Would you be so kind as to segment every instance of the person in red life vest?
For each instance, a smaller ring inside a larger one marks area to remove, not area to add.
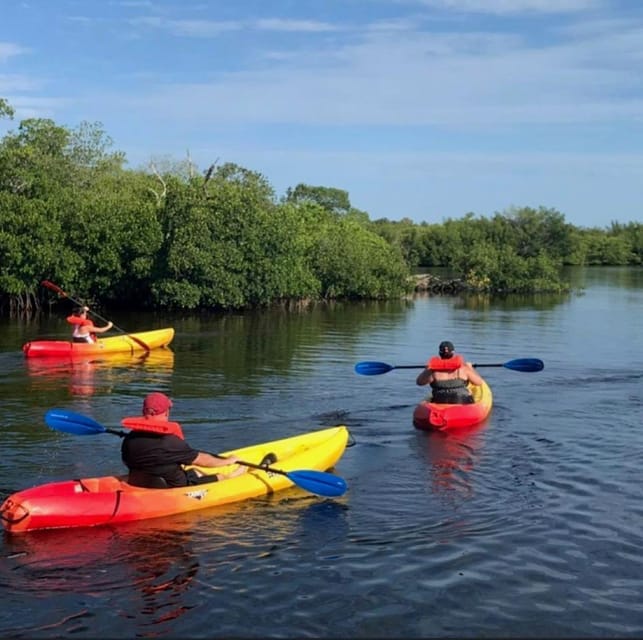
[[[143,417],[124,419],[122,423],[133,429],[123,439],[121,450],[122,461],[129,469],[128,482],[136,486],[154,488],[177,487],[215,482],[238,476],[246,472],[247,468],[241,465],[229,474],[220,473],[206,475],[195,469],[184,470],[184,465],[196,465],[200,467],[218,467],[239,462],[235,455],[223,459],[193,448],[184,439],[181,427],[178,423],[169,421],[169,414],[173,404],[168,396],[159,392],[152,392],[145,397],[143,405]]]
[[[78,343],[93,343],[97,341],[96,334],[108,331],[114,326],[110,320],[104,327],[99,327],[95,326],[92,320],[87,317],[88,307],[84,306],[75,308],[71,315],[65,319],[74,326],[72,337],[73,342]]]
[[[473,403],[473,397],[467,387],[468,383],[478,386],[483,383],[483,379],[475,370],[471,362],[465,362],[461,355],[454,353],[454,344],[448,341],[442,341],[439,346],[439,357],[434,356],[427,362],[426,367],[417,377],[416,384],[420,386],[430,384],[432,391],[431,402],[453,404],[468,404]]]

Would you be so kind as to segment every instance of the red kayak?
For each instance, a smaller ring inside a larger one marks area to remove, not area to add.
[[[422,430],[444,430],[475,425],[483,421],[490,413],[493,401],[492,393],[487,383],[483,382],[482,386],[477,386],[469,384],[469,388],[474,398],[474,404],[453,404],[435,403],[425,400],[416,406],[413,415],[413,423],[416,428]]]

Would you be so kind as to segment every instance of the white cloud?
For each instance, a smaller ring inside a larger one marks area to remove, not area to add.
[[[301,32],[306,33],[321,32],[336,31],[337,27],[329,23],[310,20],[274,19],[264,19],[253,22],[253,26],[260,30],[287,32]]]
[[[560,123],[595,122],[613,119],[638,121],[642,112],[643,94],[635,90],[637,62],[643,49],[643,39],[613,30],[543,46],[527,43],[520,36],[488,33],[367,32],[360,42],[349,43],[328,52],[317,50],[294,57],[271,52],[275,63],[266,69],[220,74],[214,83],[193,83],[169,82],[155,87],[146,85],[143,94],[114,98],[145,111],[153,110],[158,118],[191,118],[206,122],[295,123],[317,125],[445,125],[463,128],[511,125],[515,123]]]
[[[30,52],[30,49],[21,46],[13,43],[5,42],[0,42],[0,63],[4,63],[13,57],[25,54]]]
[[[226,20],[222,21],[210,20],[167,19],[157,16],[148,16],[128,20],[130,24],[148,27],[166,31],[180,37],[208,38],[217,36],[222,33],[238,31],[250,31],[254,30],[270,32],[319,33],[337,31],[337,27],[329,23],[311,20],[280,19],[276,18],[253,20]]]
[[[601,7],[605,5],[604,0],[413,0],[422,5],[437,9],[454,11],[466,13],[484,13],[500,15],[506,14],[537,13],[549,13],[553,14],[584,11]]]

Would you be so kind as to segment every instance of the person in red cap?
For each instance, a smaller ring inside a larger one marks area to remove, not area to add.
[[[475,370],[471,362],[465,362],[462,355],[454,353],[454,344],[449,341],[442,341],[439,346],[439,357],[434,356],[427,362],[426,367],[417,377],[416,384],[420,386],[430,384],[432,391],[431,402],[453,404],[469,404],[474,402],[473,398],[468,388],[468,383],[478,386],[483,384],[483,379]]]
[[[215,482],[238,476],[246,472],[247,468],[241,465],[229,474],[218,473],[206,475],[195,469],[186,470],[183,465],[195,465],[201,467],[218,467],[238,462],[238,458],[234,456],[218,458],[208,453],[193,448],[184,440],[180,425],[169,421],[169,414],[172,407],[172,401],[168,396],[160,392],[152,392],[145,397],[143,404],[143,418],[139,419],[140,424],[127,434],[123,440],[121,451],[122,460],[129,470],[128,482],[133,485],[153,488],[162,487],[178,487]]]
[[[172,407],[172,402],[168,396],[160,392],[151,392],[144,398],[142,414],[147,417],[160,415],[169,411]]]

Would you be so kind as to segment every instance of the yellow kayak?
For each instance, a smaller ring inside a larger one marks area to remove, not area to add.
[[[277,460],[264,468],[249,467],[247,472],[239,476],[213,483],[171,488],[142,488],[129,484],[127,475],[79,479],[50,483],[23,490],[8,497],[0,507],[0,519],[6,532],[19,533],[41,529],[94,526],[128,522],[177,514],[222,505],[272,493],[291,487],[296,483],[312,492],[319,481],[314,474],[332,469],[344,453],[348,439],[348,429],[344,426],[337,426],[221,453],[222,456],[236,455],[239,460],[258,466],[270,452]],[[217,468],[217,472],[229,473],[238,466],[231,465]],[[203,473],[212,473],[212,469],[204,469]]]
[[[100,338],[94,343],[75,343],[70,340],[41,340],[31,341],[22,346],[22,350],[27,357],[47,357],[72,358],[114,353],[126,353],[143,352],[168,346],[174,337],[174,328],[163,328],[153,330]]]

